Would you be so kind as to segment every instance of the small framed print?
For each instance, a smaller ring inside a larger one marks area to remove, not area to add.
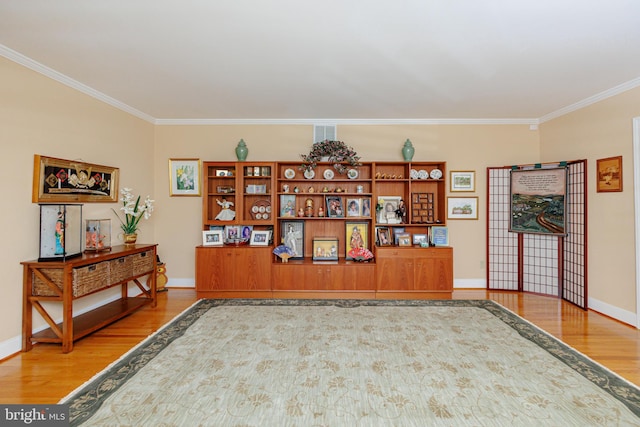
[[[312,259],[315,261],[338,261],[338,238],[334,237],[317,237],[313,239],[313,254]]]
[[[397,235],[398,241],[398,246],[411,246],[412,242],[411,241],[411,234],[406,232],[402,232],[404,233],[400,233]]]
[[[325,196],[326,210],[329,217],[344,217],[344,210],[342,202],[342,197],[336,196]]]
[[[346,199],[347,207],[347,217],[358,217],[363,216],[362,213],[362,203],[361,199],[357,198],[353,199],[349,198]]]
[[[478,220],[478,197],[447,197],[447,219],[465,219]]]
[[[199,159],[169,159],[170,196],[200,196],[201,194],[200,184],[201,180],[201,163]]]
[[[204,230],[203,233],[203,246],[222,246],[224,241],[223,230]]]
[[[361,249],[369,249],[368,238],[368,223],[364,222],[346,222],[345,227],[346,245],[345,243],[346,260],[352,260],[361,255]]]
[[[271,232],[267,230],[253,230],[251,236],[250,243],[251,245],[262,246],[268,246]]]
[[[475,192],[475,171],[450,171],[450,192]]]
[[[428,246],[428,242],[427,235],[425,234],[413,234],[412,237],[412,241],[413,245],[424,246]]]
[[[597,160],[597,192],[622,192],[622,156],[618,156],[616,157],[611,157]]]
[[[377,241],[379,246],[388,246],[392,245],[392,238],[390,235],[389,228],[387,227],[377,227],[376,230],[377,237]]]
[[[361,216],[364,217],[371,217],[371,199],[367,197],[361,199]]]
[[[227,176],[231,176],[231,175],[228,170],[225,170],[219,169],[217,170],[216,171],[216,176],[221,177]]]

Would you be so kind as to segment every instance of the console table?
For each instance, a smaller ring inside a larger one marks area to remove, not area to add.
[[[61,343],[63,353],[72,352],[74,341],[108,325],[146,305],[156,306],[156,244],[137,244],[131,245],[114,246],[110,252],[84,254],[80,257],[59,261],[38,262],[37,260],[22,262],[23,268],[23,336],[22,351],[29,351],[35,342]],[[73,301],[114,286],[121,286],[121,297],[117,300],[103,305],[79,316],[73,317]],[[62,322],[57,324],[42,304],[45,303],[60,303],[62,307]],[[50,327],[34,334],[32,316],[34,307]],[[128,282],[134,282],[141,292],[140,296],[128,297]],[[139,279],[146,275],[150,276],[146,288]]]

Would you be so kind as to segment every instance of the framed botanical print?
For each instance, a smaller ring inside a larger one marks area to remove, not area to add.
[[[170,192],[170,196],[201,196],[200,184],[201,180],[201,164],[199,159],[169,159],[169,170]]]

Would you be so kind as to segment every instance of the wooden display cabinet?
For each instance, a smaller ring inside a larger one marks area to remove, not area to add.
[[[366,298],[414,298],[450,295],[453,289],[453,248],[424,248],[412,246],[376,247],[376,226],[403,227],[410,234],[428,234],[431,226],[445,224],[446,166],[445,162],[378,162],[364,163],[357,168],[347,166],[348,174],[340,174],[331,163],[319,162],[312,172],[300,170],[301,162],[204,162],[206,193],[203,202],[203,230],[215,225],[242,224],[274,227],[274,246],[282,243],[284,225],[289,221],[302,221],[304,251],[302,258],[283,263],[272,252],[274,247],[211,247],[200,246],[196,248],[196,285],[198,297],[203,297]],[[375,259],[367,264],[347,260],[347,238],[346,225],[350,222],[362,223],[367,233],[365,247],[374,253]],[[376,205],[380,195],[404,200],[406,211],[404,223],[379,223],[376,213]],[[313,261],[314,239],[320,237],[338,238],[338,256],[336,261]],[[220,210],[216,200],[224,196],[233,202],[237,215],[232,221],[215,220]],[[271,216],[255,218],[255,205],[269,200],[271,207]],[[342,203],[342,214],[332,215],[328,198],[339,198]],[[349,200],[359,201],[360,207],[357,215],[348,213]],[[413,203],[413,195],[425,195],[419,207]],[[368,208],[362,210],[363,200]]]
[[[345,222],[367,222],[369,230],[371,227],[373,202],[371,173],[372,169],[371,164],[364,164],[356,169],[358,175],[350,177],[344,174],[340,174],[330,163],[319,163],[313,172],[313,176],[298,169],[301,163],[287,163],[283,162],[278,164],[278,172],[276,184],[278,193],[277,202],[278,208],[277,212],[276,236],[283,236],[282,223],[292,219],[304,220],[304,254],[305,258],[311,259],[313,255],[313,237],[337,237],[339,242],[338,254],[340,262],[344,261],[346,250]],[[368,211],[356,216],[348,216],[347,207],[347,199],[367,200]],[[283,195],[287,198],[295,197],[295,218],[284,216],[281,200]],[[342,201],[342,216],[330,216],[330,210],[327,204],[327,197],[338,198]],[[367,248],[371,249],[374,241],[372,234],[368,233]],[[324,216],[319,216],[319,207],[324,211]],[[308,210],[308,200],[312,204],[312,209]],[[302,218],[298,214],[301,209],[303,213]]]
[[[237,225],[258,225],[273,226],[273,173],[276,164],[269,162],[203,162],[205,194],[203,200],[203,230],[207,230],[212,226]],[[234,204],[231,209],[235,212],[235,216],[232,220],[224,219],[217,219],[222,209],[220,203],[223,199]]]

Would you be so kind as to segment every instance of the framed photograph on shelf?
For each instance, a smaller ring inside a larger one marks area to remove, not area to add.
[[[393,229],[392,227],[393,238],[393,242],[395,245],[399,245],[399,235],[405,233],[405,228],[403,227],[394,227]]]
[[[270,238],[270,231],[266,230],[252,230],[250,241],[250,245],[261,246],[268,246]]]
[[[428,239],[426,234],[413,234],[412,237],[412,241],[413,245],[426,246],[428,246]]]
[[[401,219],[397,216],[396,212],[398,209],[400,204],[401,198],[400,196],[378,196],[378,205],[382,207],[378,212],[377,222],[381,224],[397,224],[401,223]]]
[[[393,242],[391,235],[390,237],[390,232],[388,227],[377,227],[376,230],[377,237],[377,241],[379,246],[391,246]]]
[[[203,246],[222,246],[224,242],[223,230],[206,230],[202,232],[203,234]]]
[[[34,155],[34,167],[32,199],[32,203],[72,203],[95,202],[118,202],[118,186],[119,168],[104,166],[77,161]]]
[[[241,231],[240,238],[245,241],[249,241],[252,233],[253,227],[254,226],[248,225],[245,225],[241,226]]]
[[[478,197],[447,197],[447,219],[463,219],[478,220]]]
[[[362,216],[362,212],[361,199],[357,198],[348,198],[346,199],[347,207],[347,217],[358,217]]]
[[[475,192],[475,171],[450,171],[450,192]]]
[[[445,226],[433,226],[431,229],[431,233],[432,243],[436,246],[449,246],[449,241],[448,228]]]
[[[368,226],[368,222],[345,222],[345,234],[346,238],[345,251],[345,257],[347,260],[351,260],[359,256],[359,249],[369,249]]]
[[[326,209],[328,218],[329,217],[339,218],[344,217],[344,208],[342,202],[342,197],[338,196],[331,196],[327,195],[325,197]]]
[[[397,235],[398,241],[398,246],[411,246],[412,244],[411,238],[411,234],[406,232],[402,232],[404,233],[400,233]]]
[[[170,192],[170,196],[201,196],[201,163],[199,159],[169,159],[169,170]]]
[[[291,259],[304,259],[304,221],[282,221],[282,240],[285,246],[289,247],[294,254],[291,257]]]
[[[616,157],[611,157],[597,160],[597,192],[622,192],[622,156],[618,156]]]
[[[282,194],[284,195],[280,195],[280,217],[296,217],[296,195],[288,195]]]
[[[312,259],[315,261],[338,261],[338,238],[334,237],[315,237],[313,240],[313,254]]]
[[[370,218],[371,216],[371,198],[365,197],[366,198],[362,198],[361,207],[362,211],[361,216]]]
[[[224,231],[225,240],[228,241],[236,241],[240,239],[241,239],[241,227],[236,225],[228,225],[230,226],[225,226]]]

